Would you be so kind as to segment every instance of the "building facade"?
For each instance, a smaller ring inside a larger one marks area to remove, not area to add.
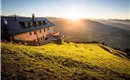
[[[34,44],[32,45],[38,44],[38,45],[46,43],[48,40],[49,42],[48,36],[53,34],[53,30],[54,24],[50,22],[50,21],[45,18],[43,18],[35,17],[33,13],[32,17],[17,17],[16,15],[13,17],[1,17],[1,38],[4,42],[4,40],[16,42],[27,42],[29,44]]]

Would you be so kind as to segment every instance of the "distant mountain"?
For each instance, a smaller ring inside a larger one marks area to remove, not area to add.
[[[104,24],[105,24],[118,27],[126,30],[130,30],[130,20],[93,20]]]
[[[49,18],[47,18],[55,24],[54,30],[57,31],[61,32],[63,34],[71,41],[90,41],[95,40],[100,42],[104,42],[110,46],[112,47],[119,48],[123,50],[128,47],[130,48],[130,29],[129,20],[93,20],[85,19],[81,19],[77,21],[72,21],[68,19],[58,18],[52,18],[54,19]]]
[[[123,23],[121,24],[125,23],[123,24],[129,24],[130,26],[130,20],[128,19],[124,20],[116,19],[110,19],[109,21],[117,23]]]

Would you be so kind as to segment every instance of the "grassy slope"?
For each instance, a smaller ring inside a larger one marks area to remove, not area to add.
[[[51,43],[46,45],[40,46],[27,46],[15,44],[8,44],[2,43],[2,52],[1,56],[2,60],[2,79],[11,79],[16,80],[14,79],[23,80],[27,79],[34,80],[83,80],[87,79],[94,80],[109,80],[109,79],[113,80],[117,80],[130,79],[130,60],[124,57],[120,57],[113,54],[107,51],[102,48],[97,44],[82,44],[70,43],[68,44],[64,43],[63,45],[59,45]]]

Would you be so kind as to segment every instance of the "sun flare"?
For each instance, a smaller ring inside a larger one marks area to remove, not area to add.
[[[67,17],[68,18],[71,20],[75,21],[81,18],[80,12],[74,9],[72,9],[68,12]]]
[[[81,19],[77,16],[72,15],[72,16],[69,17],[69,19],[75,21]]]

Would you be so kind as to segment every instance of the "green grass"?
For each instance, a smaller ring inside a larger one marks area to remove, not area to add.
[[[108,47],[111,51],[111,52],[104,49],[98,44],[87,44],[79,43],[81,44],[72,43],[66,44],[68,43],[64,43],[61,45],[59,45],[52,43],[41,46],[27,46],[15,44],[13,44],[7,43],[9,44],[2,43],[1,46],[1,57],[2,61],[1,65],[2,69],[1,68],[2,74],[2,80],[10,80],[8,79],[17,80],[126,80],[130,79],[130,60],[124,56],[119,53],[118,52],[118,51]]]

